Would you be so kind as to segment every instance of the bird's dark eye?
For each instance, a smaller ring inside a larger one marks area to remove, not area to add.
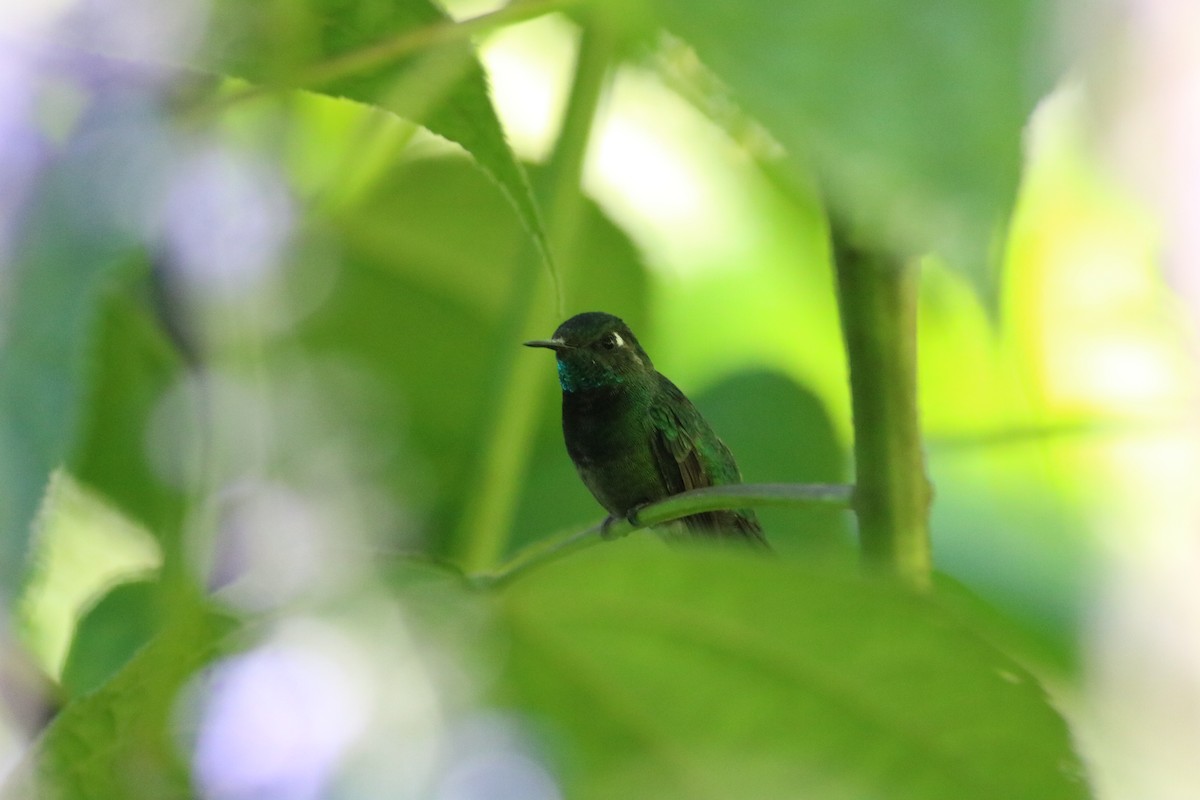
[[[614,350],[622,343],[622,340],[617,332],[612,332],[605,335],[600,341],[602,348],[609,351]]]

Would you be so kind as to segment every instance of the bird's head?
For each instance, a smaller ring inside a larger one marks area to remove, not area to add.
[[[556,353],[560,383],[564,392],[573,392],[610,387],[631,383],[654,373],[653,364],[630,329],[621,319],[603,312],[587,312],[576,315],[561,324],[550,339],[524,342],[526,346],[552,349]]]

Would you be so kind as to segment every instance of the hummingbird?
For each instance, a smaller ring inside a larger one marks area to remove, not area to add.
[[[741,483],[741,474],[731,453],[683,391],[657,370],[629,327],[618,317],[602,312],[583,312],[561,323],[550,339],[523,342],[525,346],[554,350],[562,396],[562,423],[566,448],[584,484],[609,515],[605,523],[634,516],[641,507],[675,494],[702,487]],[[696,535],[740,539],[766,546],[762,530],[752,510],[705,511],[682,519],[688,531]]]

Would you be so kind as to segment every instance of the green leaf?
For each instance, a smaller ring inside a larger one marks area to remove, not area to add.
[[[89,392],[90,354],[95,330],[109,284],[129,261],[135,241],[117,219],[119,204],[113,203],[104,182],[104,167],[125,158],[129,145],[121,140],[118,120],[93,120],[90,135],[81,136],[44,175],[27,214],[12,262],[7,267],[5,294],[1,311],[3,346],[0,350],[0,587],[11,594],[25,572],[30,527],[51,473],[70,456],[80,434]],[[113,115],[129,111],[114,103]]]
[[[184,365],[181,357],[168,340],[142,293],[123,286],[124,291],[112,295],[104,307],[92,359],[94,375],[87,399],[79,445],[69,465],[72,475],[99,491],[131,518],[138,520],[155,536],[173,538],[179,531],[185,500],[183,493],[168,485],[151,462],[147,431],[153,412],[167,390],[181,377]]]
[[[114,587],[85,612],[77,627],[64,665],[60,682],[69,697],[77,697],[99,688],[133,657],[135,653],[153,637],[161,626],[160,587],[156,582],[147,580],[122,583]]]
[[[340,274],[328,297],[298,329],[297,335],[318,368],[331,368],[334,374],[325,383],[327,390],[345,398],[338,409],[339,421],[350,426],[365,466],[380,465],[375,477],[417,524],[458,507],[470,451],[469,430],[481,412],[504,299],[508,296],[522,236],[518,219],[493,185],[465,158],[407,163],[376,184],[378,190],[331,221],[326,232],[342,253]],[[399,449],[385,460],[372,455],[384,441]],[[339,373],[349,379],[344,390],[337,383]]]
[[[735,373],[695,396],[695,402],[714,429],[735,454],[744,482],[848,483],[848,460],[823,403],[811,392],[781,373],[762,370]],[[815,548],[840,550],[844,555],[850,542],[850,517],[845,511],[829,508],[780,509],[763,508],[756,511],[772,546],[781,553],[795,552],[811,559]]]
[[[32,797],[35,784],[38,798],[148,798],[191,796],[186,767],[180,762],[176,742],[171,738],[170,722],[176,696],[188,677],[218,654],[220,643],[233,628],[229,618],[212,610],[177,607],[172,615],[172,624],[144,648],[101,689],[72,701],[48,727],[4,789],[4,798]]]
[[[1021,132],[1038,94],[1049,85],[1038,73],[1037,31],[1044,14],[1042,4],[1027,0],[991,0],[963,4],[948,0],[850,0],[838,3],[741,3],[734,0],[655,0],[662,24],[688,41],[702,59],[731,89],[744,108],[760,120],[789,151],[793,166],[815,170],[833,206],[863,240],[909,256],[935,249],[965,265],[978,268],[1013,202],[1019,170]]]
[[[464,147],[501,188],[545,258],[549,259],[546,237],[526,175],[508,144],[490,99],[486,78],[465,36],[443,43],[436,34],[453,24],[443,10],[430,0],[310,0],[282,3],[271,0],[220,0],[212,8],[208,39],[198,60],[202,68],[274,87],[307,89],[383,107]]]
[[[889,584],[865,579],[856,573],[819,571],[748,553],[717,548],[668,548],[647,537],[632,537],[530,573],[496,598],[502,628],[508,635],[509,656],[496,686],[499,701],[536,719],[557,751],[568,797],[676,797],[699,798],[804,796],[827,798],[1086,798],[1066,728],[1031,675],[932,602]]]

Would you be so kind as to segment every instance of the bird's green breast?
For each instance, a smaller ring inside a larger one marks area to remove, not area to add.
[[[650,444],[652,432],[648,411],[651,399],[648,394],[624,387],[608,387],[600,389],[572,392],[563,394],[563,431],[568,452],[585,484],[610,514],[623,517],[632,507],[664,498],[667,493],[658,470]]]

